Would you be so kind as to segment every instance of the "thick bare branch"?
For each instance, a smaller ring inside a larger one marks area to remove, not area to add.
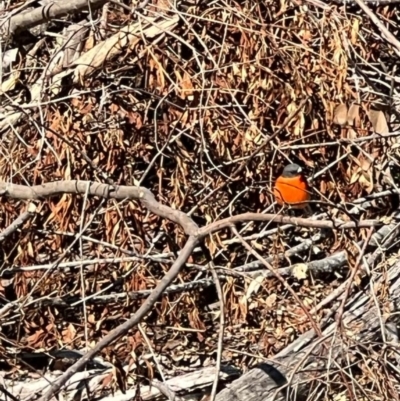
[[[78,181],[72,180],[70,181],[58,181],[30,187],[22,185],[10,184],[4,182],[0,182],[0,194],[13,198],[20,199],[41,199],[52,196],[56,196],[64,194],[79,194],[84,195],[89,185],[88,195],[97,196],[108,199],[115,199],[119,200],[128,199],[137,199],[150,211],[159,216],[170,220],[182,226],[186,234],[193,235],[197,233],[198,227],[196,223],[183,212],[176,210],[157,202],[153,194],[147,189],[142,187],[126,186],[111,186],[107,184],[95,183],[87,181]]]
[[[334,220],[316,220],[273,214],[245,213],[217,221],[199,229],[196,223],[183,212],[176,210],[157,202],[153,194],[147,189],[143,187],[127,186],[113,186],[106,184],[83,181],[72,180],[68,181],[58,181],[30,187],[22,185],[10,184],[4,182],[0,182],[0,194],[13,198],[20,199],[41,199],[52,196],[58,196],[64,194],[79,194],[84,195],[89,185],[88,195],[97,196],[108,199],[115,199],[119,200],[128,199],[137,199],[150,211],[159,216],[170,220],[182,226],[186,234],[191,235],[198,235],[199,239],[235,224],[251,221],[270,221],[282,224],[291,224],[303,227],[347,229],[375,227],[384,225],[381,221],[375,220],[350,221]]]
[[[10,36],[41,24],[48,21],[85,10],[89,9],[93,11],[103,6],[108,0],[72,0],[68,1],[54,1],[41,7],[18,14],[12,17],[1,27],[5,35]]]

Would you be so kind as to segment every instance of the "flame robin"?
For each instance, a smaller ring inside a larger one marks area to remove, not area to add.
[[[310,208],[307,202],[310,198],[310,190],[306,179],[302,173],[302,168],[296,164],[288,164],[283,170],[282,175],[277,178],[274,188],[274,195],[276,200],[279,205],[288,205],[292,208],[299,209]]]

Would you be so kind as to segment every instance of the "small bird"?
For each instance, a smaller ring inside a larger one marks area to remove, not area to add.
[[[306,179],[302,173],[302,168],[296,164],[288,164],[283,170],[282,175],[277,178],[274,188],[274,194],[276,201],[279,205],[289,205],[291,208],[300,209],[310,208],[307,202],[311,198],[310,190]]]

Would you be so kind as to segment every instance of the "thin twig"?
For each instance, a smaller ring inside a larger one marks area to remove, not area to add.
[[[52,384],[50,388],[38,401],[49,401],[73,375],[81,369],[97,354],[103,349],[128,332],[133,327],[138,324],[147,313],[151,310],[155,303],[167,288],[177,276],[199,240],[195,237],[189,237],[186,243],[175,262],[170,269],[135,314],[128,320],[111,331],[77,362],[69,368],[66,371],[57,381]]]
[[[388,30],[374,13],[370,9],[364,2],[363,0],[353,0],[368,16],[371,20],[377,27],[383,35],[386,40],[391,44],[393,45],[398,56],[400,56],[400,43],[394,35]]]
[[[373,227],[368,232],[367,237],[361,250],[356,262],[355,266],[353,267],[351,275],[347,283],[343,298],[337,316],[337,320],[339,327],[342,323],[342,318],[344,311],[345,305],[350,292],[351,287],[353,283],[355,277],[359,269],[362,264],[362,260],[370,240],[373,233]]]
[[[245,248],[268,268],[284,286],[288,292],[290,292],[309,319],[310,323],[313,327],[317,334],[322,338],[322,334],[320,329],[307,309],[296,293],[282,276],[260,255],[245,241],[243,239],[237,230],[235,226],[231,226],[232,231],[240,240],[240,241]]]
[[[214,401],[216,396],[218,387],[222,356],[223,348],[223,344],[225,324],[225,313],[224,298],[221,284],[218,275],[212,262],[210,264],[211,271],[216,287],[219,301],[220,317],[220,325],[218,337],[218,345],[216,363],[216,373],[211,392],[210,401]]]

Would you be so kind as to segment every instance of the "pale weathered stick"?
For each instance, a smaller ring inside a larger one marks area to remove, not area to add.
[[[25,212],[20,216],[9,226],[0,234],[0,242],[4,241],[5,239],[6,238],[14,232],[26,222],[29,218],[33,217],[34,214],[36,210],[36,205],[32,203],[28,205],[28,208],[26,212]]]
[[[400,55],[400,43],[397,39],[384,25],[375,14],[362,0],[353,0],[368,16],[380,31],[385,39],[391,44],[392,44],[395,49],[398,56]]]
[[[30,187],[22,185],[12,184],[0,182],[0,194],[13,198],[20,199],[41,199],[52,196],[58,196],[64,194],[79,194],[84,195],[89,184],[88,194],[105,198],[121,200],[126,199],[137,199],[151,212],[159,216],[172,221],[180,225],[188,235],[195,235],[200,239],[235,224],[251,221],[272,221],[276,223],[292,224],[296,226],[320,228],[333,229],[349,229],[375,227],[384,225],[381,221],[377,220],[346,221],[338,220],[313,220],[305,218],[297,218],[288,216],[272,214],[250,213],[241,214],[217,221],[199,229],[196,223],[184,213],[167,206],[163,205],[155,200],[154,195],[147,189],[143,187],[127,186],[111,186],[107,184],[97,183],[86,181],[68,180],[70,181],[58,181]]]
[[[132,317],[124,323],[112,330],[77,362],[69,368],[66,371],[57,381],[53,383],[48,391],[38,400],[42,401],[51,399],[71,377],[81,369],[98,353],[107,346],[120,337],[126,334],[133,327],[140,322],[143,317],[148,313],[156,302],[166,289],[178,275],[182,267],[191,254],[198,241],[196,237],[190,236],[175,262],[170,269],[161,280],[156,287]]]
[[[17,33],[32,28],[45,22],[71,14],[77,13],[86,9],[95,10],[103,6],[108,0],[70,0],[68,1],[54,1],[41,7],[36,8],[13,16],[0,27],[3,31],[2,33],[7,36],[16,34]]]

